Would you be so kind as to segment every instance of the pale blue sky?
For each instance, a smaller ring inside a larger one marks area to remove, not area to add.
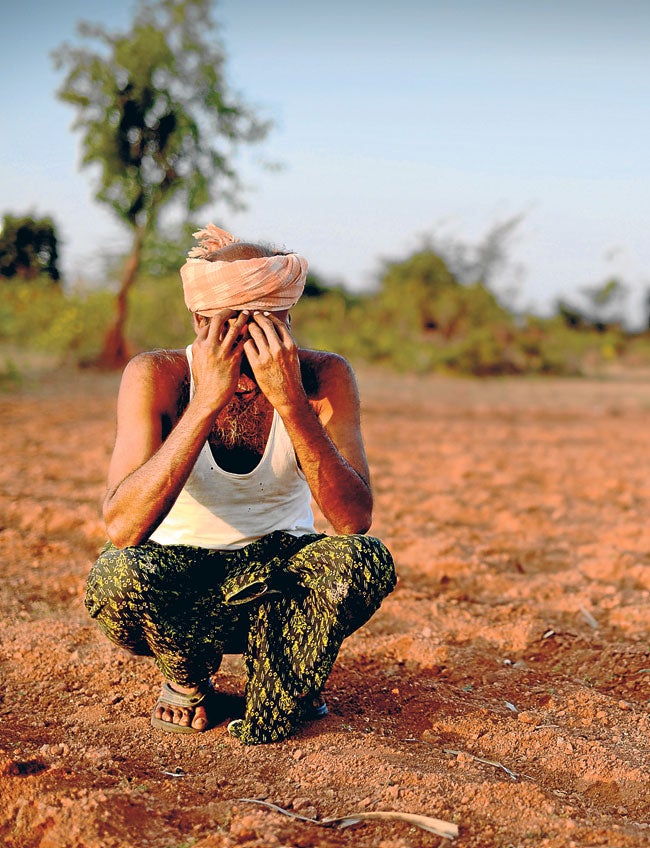
[[[523,270],[503,283],[519,282],[518,306],[543,310],[555,299],[618,274],[633,288],[630,316],[639,315],[641,293],[650,285],[650,2],[643,0],[551,0],[524,3],[519,0],[358,0],[330,0],[326,3],[248,0],[222,0],[215,8],[228,56],[227,73],[232,86],[276,125],[266,142],[240,157],[242,176],[249,186],[247,212],[233,213],[218,203],[203,215],[244,238],[277,241],[305,254],[315,270],[356,290],[372,285],[382,257],[404,257],[427,232],[477,242],[495,222],[524,213],[510,256]],[[65,40],[75,40],[75,23],[82,18],[120,31],[130,24],[134,0],[65,0],[45,6],[38,0],[4,3],[0,21],[0,98],[4,125],[0,138],[0,212],[50,214],[59,227],[63,270],[69,279],[96,271],[95,257],[102,249],[126,243],[128,236],[93,199],[91,171],[78,172],[79,139],[70,130],[74,112],[54,97],[62,76],[54,71],[49,53]],[[261,170],[260,159],[280,160],[285,166],[279,174]]]

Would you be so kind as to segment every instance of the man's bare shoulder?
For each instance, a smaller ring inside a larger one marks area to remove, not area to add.
[[[329,395],[333,392],[347,391],[351,389],[356,393],[356,379],[350,363],[341,355],[326,351],[301,349],[299,353],[303,383],[306,393],[311,400],[319,400]]]
[[[188,363],[186,354],[184,350],[155,349],[151,351],[139,353],[130,360],[125,369],[124,375],[136,380],[152,380],[163,383],[177,383],[186,377],[188,372]]]
[[[136,394],[148,396],[153,404],[162,411],[171,411],[175,409],[188,381],[189,370],[187,358],[184,350],[172,350],[159,349],[138,354],[127,364],[123,374],[121,391],[131,395]]]

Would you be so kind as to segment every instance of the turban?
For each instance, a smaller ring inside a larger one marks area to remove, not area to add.
[[[200,244],[189,252],[187,260],[180,270],[183,286],[185,302],[189,310],[210,317],[223,308],[277,311],[289,309],[298,301],[303,291],[307,272],[307,261],[295,253],[229,261],[211,261],[206,257],[223,247],[239,242],[229,233],[209,223],[208,227],[193,234]]]

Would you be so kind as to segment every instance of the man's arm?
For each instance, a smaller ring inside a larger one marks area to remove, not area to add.
[[[103,511],[108,536],[118,548],[138,544],[148,537],[166,516],[184,485],[219,412],[231,397],[236,386],[245,335],[242,331],[248,317],[243,315],[225,326],[233,311],[225,310],[205,326],[199,327],[193,347],[193,370],[196,387],[194,396],[181,418],[164,440],[163,421],[178,404],[178,379],[155,353],[138,356],[127,365],[123,376],[118,399],[116,443],[109,467],[107,491]]]
[[[321,511],[338,534],[365,533],[371,525],[373,503],[368,467],[361,434],[358,390],[352,369],[343,358],[334,355],[326,356],[319,369],[319,397],[316,411],[306,394],[301,379],[297,347],[286,326],[273,315],[265,316],[257,314],[249,326],[250,338],[244,348],[260,388],[280,414],[293,444],[299,462],[314,497]]]
[[[358,391],[352,370],[344,358],[332,357],[327,360],[320,374],[322,395],[317,414],[310,402],[293,404],[282,417],[294,445],[296,454],[316,502],[337,533],[365,533],[371,526],[373,501],[368,466],[361,434]]]

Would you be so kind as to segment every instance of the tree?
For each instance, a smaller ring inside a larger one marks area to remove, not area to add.
[[[307,275],[303,292],[302,297],[308,299],[312,298],[317,299],[324,297],[334,292],[345,295],[344,289],[341,283],[331,281],[326,279],[319,273],[310,269]]]
[[[49,277],[52,282],[59,282],[57,238],[55,226],[49,217],[36,219],[30,216],[19,217],[5,214],[0,225],[0,277],[9,278],[17,277],[26,280],[31,280],[43,275]]]
[[[99,166],[100,176],[95,198],[111,207],[121,221],[130,228],[133,237],[131,251],[126,260],[117,297],[115,319],[106,336],[99,363],[106,367],[121,367],[130,356],[124,336],[128,292],[138,276],[145,243],[152,237],[162,213],[175,206],[192,213],[218,197],[235,206],[242,190],[231,160],[239,144],[261,140],[271,124],[259,121],[250,109],[230,92],[224,77],[225,53],[211,15],[212,0],[141,0],[130,33],[111,34],[102,27],[81,23],[77,29],[82,37],[100,45],[95,49],[64,44],[54,54],[55,65],[68,71],[57,96],[76,108],[78,114],[72,127],[82,133],[82,166]]]
[[[510,254],[511,243],[524,219],[524,214],[520,213],[512,217],[493,223],[481,240],[475,244],[468,243],[456,237],[433,233],[426,236],[423,241],[423,248],[439,256],[458,282],[465,285],[479,282],[486,286],[498,296],[500,301],[506,303],[514,301],[516,294],[517,282],[523,274],[522,266],[511,261]]]
[[[623,321],[623,310],[627,293],[627,287],[619,278],[612,277],[599,285],[582,288],[582,293],[587,299],[590,309],[590,321],[599,332],[603,332],[613,325],[621,325]]]
[[[628,287],[618,278],[613,277],[597,285],[583,287],[580,292],[587,304],[584,309],[565,300],[559,300],[557,304],[558,313],[568,327],[575,329],[592,329],[602,333],[615,326],[621,326],[624,322],[624,310]]]
[[[446,302],[462,288],[443,259],[431,249],[425,247],[405,259],[385,262],[380,282],[379,304],[391,318],[393,324],[406,334],[414,332],[424,332],[440,330],[445,336],[451,328],[448,326]]]
[[[495,296],[482,281],[464,284],[460,282],[442,257],[427,247],[400,261],[387,262],[380,282],[379,303],[386,317],[406,336],[416,334],[448,340],[466,335],[472,327],[511,323],[511,316],[499,303]]]

